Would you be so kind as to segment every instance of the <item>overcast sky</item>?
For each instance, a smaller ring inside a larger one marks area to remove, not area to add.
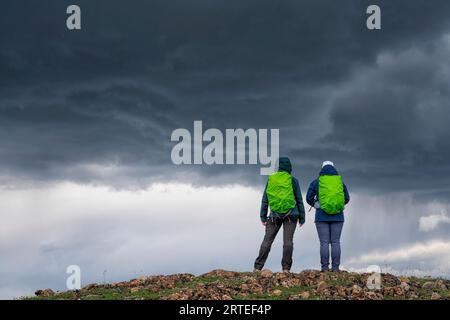
[[[0,297],[8,298],[46,287],[64,289],[66,265],[80,264],[85,281],[102,281],[104,269],[108,281],[131,278],[137,274],[183,272],[201,273],[215,267],[250,270],[263,234],[258,218],[259,204],[266,177],[259,176],[259,165],[175,166],[171,160],[171,133],[178,128],[193,130],[193,120],[202,120],[204,128],[280,129],[280,154],[290,157],[303,192],[317,175],[323,160],[333,160],[352,194],[343,235],[343,265],[361,270],[373,263],[395,270],[450,275],[449,201],[450,79],[450,1],[312,1],[215,1],[205,0],[177,1],[66,1],[48,0],[36,2],[2,0],[0,10]],[[294,268],[318,268],[318,248],[312,213],[308,214],[305,228],[297,232]],[[66,27],[66,6],[76,2],[82,9],[82,31],[69,31]],[[382,30],[371,31],[366,28],[366,7],[375,3],[381,7]],[[279,268],[280,249],[275,247],[267,267]]]

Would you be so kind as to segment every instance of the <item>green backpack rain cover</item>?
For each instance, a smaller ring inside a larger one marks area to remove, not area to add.
[[[345,203],[343,184],[341,176],[337,175],[323,175],[319,177],[319,197],[320,207],[325,213],[330,214],[337,214],[343,211]]]
[[[285,214],[295,207],[296,204],[292,184],[292,176],[288,173],[283,171],[279,171],[274,173],[269,176],[268,181],[266,192],[268,198],[270,209],[275,212],[281,214]]]

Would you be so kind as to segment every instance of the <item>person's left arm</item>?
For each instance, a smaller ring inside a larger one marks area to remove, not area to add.
[[[267,183],[266,185],[261,202],[260,215],[261,222],[264,224],[267,222],[268,208],[269,206],[267,194],[266,192],[267,188]]]
[[[302,225],[305,223],[305,211],[302,196],[300,187],[299,183],[297,179],[293,178],[293,183],[294,187],[293,189],[296,202],[297,208],[299,212],[299,224]]]
[[[345,204],[348,204],[350,200],[350,196],[347,188],[345,184],[343,184],[344,192]]]
[[[307,192],[306,199],[307,203],[312,207],[314,207],[316,201],[317,191],[317,180],[313,180],[315,181],[312,181],[309,187]]]

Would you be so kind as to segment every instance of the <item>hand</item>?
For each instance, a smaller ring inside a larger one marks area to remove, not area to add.
[[[299,228],[301,228],[304,224],[299,223]]]
[[[266,226],[267,225],[267,221],[265,221],[261,223],[263,224],[261,225]]]

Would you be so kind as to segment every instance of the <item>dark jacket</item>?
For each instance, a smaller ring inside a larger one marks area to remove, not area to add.
[[[337,214],[332,215],[325,212],[319,208],[320,209],[316,209],[315,222],[320,222],[335,221],[344,222],[344,213],[343,211]],[[319,186],[318,179],[315,179],[310,185],[307,193],[306,200],[308,204],[313,208],[315,203],[318,199],[318,192]],[[322,169],[319,174],[319,176],[324,175],[338,175],[337,171],[334,167],[330,165],[325,165]],[[343,186],[344,190],[345,204],[349,203],[350,197],[345,183]]]
[[[295,199],[296,203],[296,207],[292,209],[292,210],[289,216],[294,219],[298,218],[300,224],[305,224],[305,212],[300,187],[298,180],[294,177],[292,177],[292,185]],[[268,209],[269,205],[266,191],[267,187],[267,183],[266,185],[261,204],[260,217],[262,222],[267,221],[268,217]],[[291,175],[292,167],[289,158],[285,157],[280,157],[279,162],[279,171],[283,171],[287,172]],[[269,217],[273,217],[273,213],[271,212]]]

